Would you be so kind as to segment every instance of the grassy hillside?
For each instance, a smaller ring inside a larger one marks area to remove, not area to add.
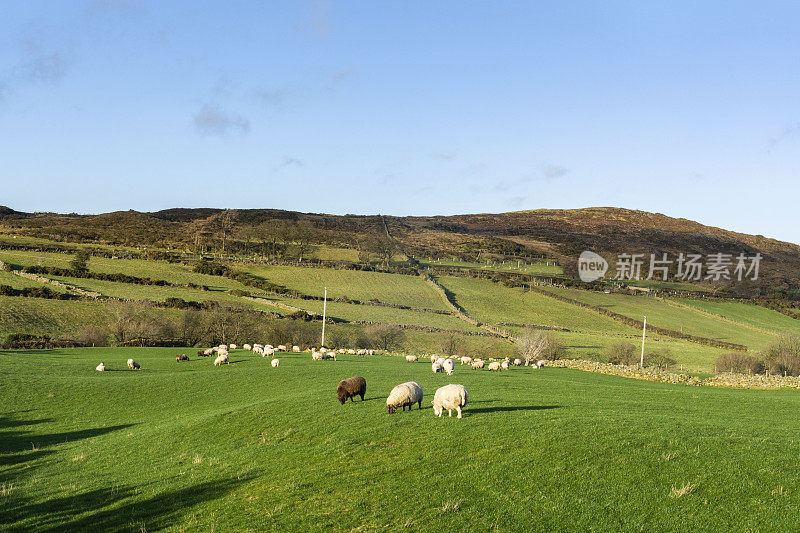
[[[501,374],[457,369],[453,377],[431,373],[428,364],[409,364],[397,357],[344,357],[338,362],[312,362],[309,356],[281,354],[281,367],[271,369],[268,360],[233,351],[231,365],[216,369],[208,359],[176,364],[173,349],[86,349],[0,354],[0,376],[5,394],[0,420],[0,499],[0,525],[3,529],[80,530],[350,530],[354,529],[483,530],[728,530],[792,530],[800,517],[797,497],[800,475],[786,461],[799,453],[797,411],[800,405],[796,391],[748,391],[666,385],[560,369],[515,369]],[[463,419],[434,417],[429,403],[436,388],[448,382],[463,383],[471,395]],[[407,380],[419,381],[425,392],[423,409],[387,415],[383,404],[392,386]],[[367,378],[367,401],[340,406],[335,397],[336,382],[354,374]],[[126,358],[135,357],[144,369],[138,372],[123,370]],[[98,373],[92,369],[101,360],[113,371]]]
[[[87,326],[105,326],[110,320],[111,314],[106,306],[100,303],[89,301],[68,301],[0,296],[0,338],[4,339],[11,333],[26,333],[36,335],[47,335],[53,337],[73,337]]]
[[[646,315],[649,324],[663,328],[684,332],[692,335],[745,345],[754,350],[759,350],[774,340],[774,336],[767,333],[749,329],[714,316],[675,306],[662,299],[613,293],[607,294],[600,292],[554,287],[546,287],[547,291],[596,306],[602,307],[617,313],[639,320]]]

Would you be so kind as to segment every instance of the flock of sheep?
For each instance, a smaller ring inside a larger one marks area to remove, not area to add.
[[[462,384],[448,384],[436,390],[432,403],[435,415],[441,417],[446,408],[450,417],[454,409],[457,413],[457,418],[462,418],[462,409],[469,401],[468,391]],[[418,383],[411,381],[395,386],[391,391],[386,401],[387,412],[393,415],[398,408],[411,410],[415,403],[421,410],[423,395],[423,389]],[[363,402],[366,391],[366,379],[360,376],[340,380],[337,389],[337,397],[341,405],[359,395]],[[474,370],[486,368],[490,371],[510,370],[510,366],[520,366],[524,363],[519,359],[486,362],[480,359],[464,356],[459,359],[461,365],[467,365]],[[337,354],[364,355],[374,355],[375,351],[371,349],[330,349],[313,347],[309,349],[313,360],[336,359]],[[245,344],[240,348],[263,357],[273,357],[278,352],[303,352],[299,346],[250,344]],[[216,354],[214,366],[229,364],[229,350],[238,349],[238,344],[222,345],[198,351],[197,356],[206,357]],[[453,359],[430,355],[431,366],[433,373],[444,372],[452,376],[456,365]],[[142,367],[134,359],[128,359],[127,365],[130,370],[138,370]],[[420,359],[414,355],[405,355],[406,362],[416,362]],[[184,354],[177,354],[176,361],[188,361],[189,357]],[[281,364],[279,358],[272,358],[271,367],[277,367]],[[102,362],[96,367],[96,371],[106,371],[106,366]],[[539,361],[532,366],[538,368],[545,365],[547,361]]]

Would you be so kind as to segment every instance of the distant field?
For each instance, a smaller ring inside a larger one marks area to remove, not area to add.
[[[310,295],[323,296],[326,285],[329,299],[333,299],[345,296],[355,300],[366,301],[374,298],[384,302],[424,308],[447,310],[446,304],[439,298],[438,294],[419,277],[396,274],[319,268],[284,266],[267,266],[244,264],[236,264],[237,269],[247,271],[290,289],[294,289]]]
[[[342,356],[339,361],[312,362],[308,354],[279,354],[282,366],[271,369],[267,360],[238,350],[231,353],[233,364],[215,368],[209,358],[175,363],[176,349],[100,349],[0,352],[0,374],[4,395],[0,418],[1,482],[0,528],[12,530],[107,531],[421,530],[430,531],[793,531],[800,518],[797,491],[800,475],[790,459],[800,454],[799,391],[735,390],[660,384],[557,368],[517,368],[501,373],[468,370],[457,364],[454,377],[431,373],[429,363],[406,363],[402,358]],[[434,417],[430,402],[437,387],[452,382],[463,384],[471,394],[462,419]],[[384,401],[394,384],[415,380],[424,388],[423,409],[387,414]],[[340,405],[334,395],[338,380],[357,374],[367,379],[366,400]],[[142,371],[127,371],[124,361],[131,356],[141,363]],[[101,373],[92,370],[102,360],[111,371]]]
[[[591,311],[538,294],[524,291],[520,288],[509,288],[494,282],[470,278],[444,276],[436,279],[447,289],[454,293],[458,304],[462,306],[471,317],[496,325],[502,322],[555,326],[577,331],[607,334],[635,334],[636,329]]]
[[[18,276],[11,273],[0,270],[0,285],[8,285],[15,289],[32,288],[38,288],[46,286],[56,292],[64,292],[57,287],[52,286],[41,283]]]
[[[107,307],[100,303],[89,301],[70,301],[0,296],[0,340],[4,340],[11,333],[25,333],[37,335],[48,335],[54,338],[59,337],[72,337],[87,326],[105,326],[110,318],[110,313]]]
[[[505,272],[512,272],[535,275],[537,274],[546,275],[558,275],[563,273],[562,267],[552,262],[545,262],[526,264],[513,261],[509,261],[505,263],[466,262],[462,261],[442,259],[438,260],[426,260],[424,259],[419,261],[421,265],[428,266],[446,266],[464,268],[496,271]]]
[[[593,305],[603,307],[617,313],[640,320],[646,315],[649,324],[698,336],[746,345],[751,349],[758,350],[774,340],[774,336],[745,328],[727,321],[671,305],[665,301],[651,297],[620,294],[607,294],[595,291],[582,290],[554,287],[546,287],[548,291]]]
[[[676,299],[679,303],[710,313],[714,314],[744,325],[781,334],[791,334],[800,335],[800,320],[794,319],[775,311],[760,306],[735,302],[719,302],[702,300]]]

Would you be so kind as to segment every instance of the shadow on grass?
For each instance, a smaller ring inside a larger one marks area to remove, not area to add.
[[[564,407],[560,405],[545,405],[541,406],[507,406],[487,407],[465,410],[465,413],[483,413],[502,412],[525,411],[531,411],[555,409]]]
[[[115,431],[130,427],[134,424],[124,424],[120,425],[54,433],[38,434],[34,432],[21,432],[11,431],[0,433],[0,449],[4,454],[15,453],[30,450],[34,451],[40,448],[58,444],[100,436]]]
[[[141,490],[134,486],[111,487],[34,502],[32,498],[16,497],[13,492],[0,512],[0,522],[24,529],[33,529],[44,532],[67,531],[152,531],[161,530],[181,523],[183,512],[201,503],[205,503],[222,497],[234,490],[241,482],[234,479],[221,479],[179,489],[168,490],[147,498],[141,496]]]

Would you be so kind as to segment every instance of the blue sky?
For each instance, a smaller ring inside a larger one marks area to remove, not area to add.
[[[19,210],[91,213],[130,209],[149,211],[172,207],[277,208],[326,213],[445,214],[601,206],[641,209],[800,243],[797,203],[800,196],[800,3],[793,2],[324,2],[150,2],[141,0],[101,0],[89,2],[5,2],[0,27],[0,203]]]

